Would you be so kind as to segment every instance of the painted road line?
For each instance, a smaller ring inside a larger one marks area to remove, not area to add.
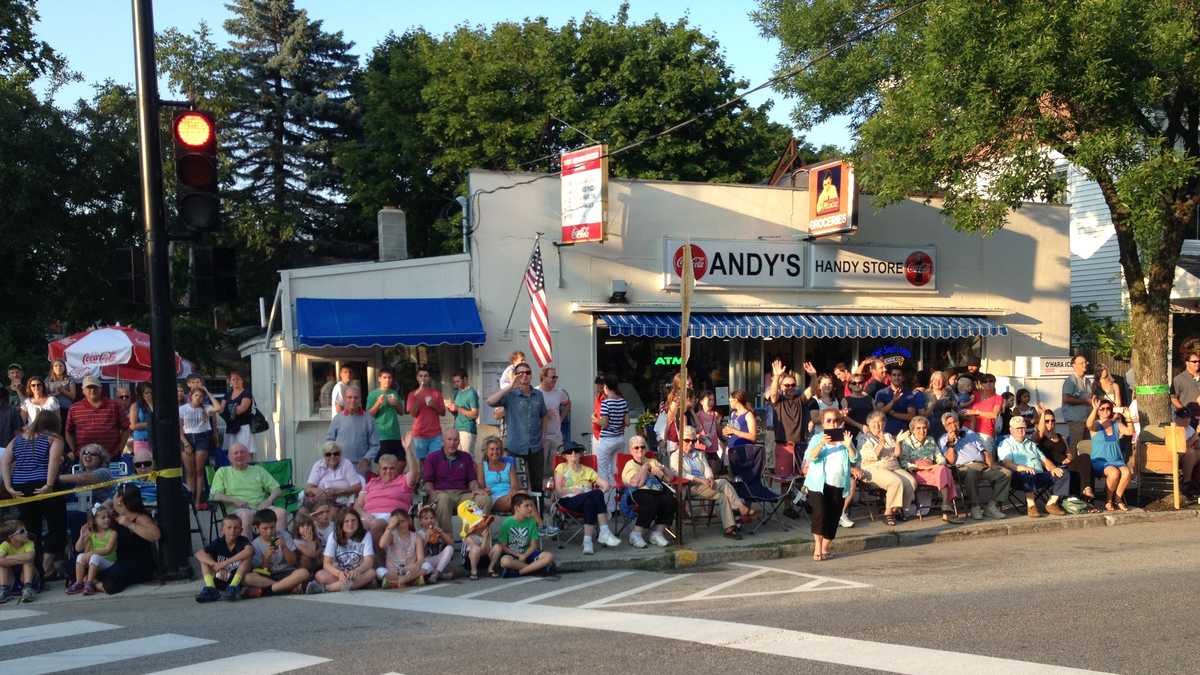
[[[531,604],[538,601],[565,594],[618,579],[634,574],[634,571],[623,571],[607,576],[582,583],[533,596],[520,600],[515,604]]]
[[[540,580],[542,577],[531,576],[525,578],[513,580],[506,583],[503,581],[479,591],[477,591],[460,596],[459,599],[472,599],[486,594],[512,588],[524,584]]]
[[[726,581],[684,597],[682,600],[693,600],[702,599],[712,595],[716,592],[748,580],[768,573],[769,569],[756,569],[756,570],[730,580]]]
[[[338,597],[345,594],[333,593],[313,596],[291,596],[287,600],[297,602],[320,602],[452,616],[516,622],[559,628],[574,628],[591,631],[599,630],[650,638],[660,638],[803,660],[915,675],[1006,675],[1017,672],[1027,675],[1079,675],[1096,672],[1060,666],[912,646],[868,641],[734,622],[675,616],[651,615],[544,605],[522,605],[510,603],[405,594],[357,593],[351,598]]]
[[[868,588],[872,586],[865,583],[797,572],[792,570],[760,565],[755,565],[735,562],[730,564],[744,568],[765,570],[798,577],[811,580],[796,589],[810,589],[820,587],[826,584],[836,584],[838,589]],[[828,590],[824,588],[820,590]]]
[[[54,639],[116,629],[121,626],[87,620],[74,620],[71,621],[33,626],[10,630],[0,631],[0,648],[34,641]]]
[[[107,664],[113,662],[138,658],[212,644],[216,641],[169,633],[141,638],[114,642],[93,646],[0,661],[0,673],[18,673],[22,675],[38,675]]]
[[[221,675],[273,675],[316,665],[330,661],[326,658],[286,651],[265,650],[183,666],[167,670],[157,671],[151,675],[207,675],[211,673],[221,673]]]
[[[0,610],[0,621],[23,619],[42,615],[46,613],[44,612],[28,609],[11,609],[7,610]]]
[[[671,575],[647,584],[596,600],[579,606],[580,609],[592,609],[606,606],[610,603],[624,598],[642,593],[674,581],[680,579],[691,576],[691,573]]]

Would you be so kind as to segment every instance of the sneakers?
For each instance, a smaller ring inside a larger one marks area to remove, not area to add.
[[[855,526],[855,521],[849,518],[847,514],[843,512],[839,519],[839,523],[840,527],[847,528],[851,528]]]
[[[985,514],[989,517],[995,519],[1005,519],[1005,515],[995,502],[988,504],[985,508]]]
[[[602,527],[599,532],[598,541],[603,545],[609,547],[619,547],[621,544],[621,540],[617,537],[606,527]]]
[[[264,596],[265,592],[263,588],[247,587],[242,592],[242,599],[256,599]]]
[[[590,537],[584,537],[582,543],[582,551],[584,555],[593,555],[595,551],[593,541]]]
[[[201,590],[195,597],[195,601],[198,603],[207,603],[219,600],[221,596],[219,591],[215,588],[210,586],[204,586]]]
[[[640,532],[635,531],[630,534],[629,541],[630,545],[636,548],[646,548],[647,544],[643,536]]]
[[[553,537],[557,535],[561,532],[561,528],[551,525],[546,524],[542,526],[539,530],[542,537],[546,538]]]
[[[12,592],[9,586],[0,586],[0,605],[5,604],[11,600],[17,596]]]
[[[1061,507],[1059,503],[1055,502],[1056,503],[1047,503],[1045,508],[1046,513],[1058,516],[1063,516],[1067,515],[1066,511]]]
[[[31,586],[27,585],[22,588],[22,590],[19,602],[22,603],[29,603],[34,601],[35,597],[34,589]]]
[[[84,588],[84,582],[78,581],[66,587],[66,594],[71,595],[79,594],[83,592]]]
[[[90,581],[85,582],[82,590],[82,594],[86,596],[90,596],[96,594],[97,590],[94,583]]]
[[[305,587],[305,593],[309,595],[321,594],[325,592],[325,587],[314,579],[313,581],[309,581]]]
[[[661,547],[665,547],[669,546],[669,542],[659,531],[653,531],[650,536],[650,542],[657,546]]]
[[[984,519],[983,509],[977,505],[973,505],[970,510],[970,517],[974,520],[979,521]]]
[[[241,590],[240,585],[236,585],[230,584],[225,590],[223,594],[224,599],[231,602],[239,600],[241,597]]]

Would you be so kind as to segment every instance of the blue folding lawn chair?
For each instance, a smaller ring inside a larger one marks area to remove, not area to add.
[[[730,469],[733,479],[732,484],[741,499],[750,504],[758,503],[765,505],[762,517],[748,533],[754,534],[775,516],[776,512],[786,503],[787,497],[793,494],[795,481],[790,481],[783,495],[772,490],[763,483],[762,479],[765,463],[765,452],[763,446],[757,444],[732,447],[728,449],[728,454]],[[783,521],[779,521],[780,526],[784,531],[788,531],[788,527]]]

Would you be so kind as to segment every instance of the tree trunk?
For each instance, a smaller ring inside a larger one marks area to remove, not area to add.
[[[1169,308],[1169,302],[1136,302],[1131,298],[1132,351],[1134,356],[1135,378],[1138,390],[1142,387],[1167,384],[1167,364]],[[1149,424],[1166,424],[1171,420],[1170,399],[1168,393],[1140,393],[1135,390],[1139,411],[1147,416]]]

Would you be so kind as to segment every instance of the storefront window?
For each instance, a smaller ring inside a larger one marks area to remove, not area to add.
[[[466,345],[455,345],[423,346],[399,346],[383,350],[383,365],[395,371],[396,387],[400,393],[405,395],[417,387],[416,372],[419,365],[429,368],[432,380],[432,386],[441,390],[445,396],[451,394],[453,374],[455,370],[462,369],[470,372],[471,354],[470,347]]]
[[[647,409],[656,411],[668,392],[673,378],[680,370],[680,341],[676,339],[662,339],[612,336],[606,327],[597,328],[597,372],[616,375],[629,404],[632,418]],[[710,390],[715,392],[728,390],[729,354],[730,341],[721,339],[692,339],[688,369],[696,391]]]

